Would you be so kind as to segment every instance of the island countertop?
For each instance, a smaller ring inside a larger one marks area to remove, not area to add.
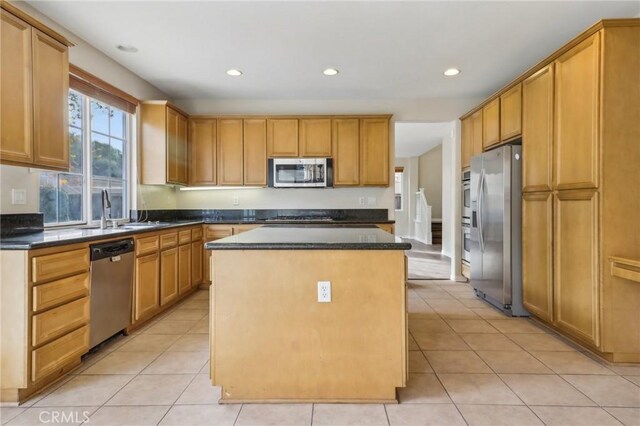
[[[205,248],[209,250],[407,250],[411,249],[411,244],[403,241],[399,238],[374,226],[334,225],[316,225],[266,226],[206,243]]]

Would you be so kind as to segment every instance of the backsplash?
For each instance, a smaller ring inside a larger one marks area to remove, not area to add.
[[[16,214],[0,214],[0,236],[3,237],[14,236],[28,234],[42,231],[44,228],[44,215],[40,213],[20,213]]]

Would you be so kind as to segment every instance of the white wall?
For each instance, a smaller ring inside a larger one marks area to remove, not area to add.
[[[443,145],[440,144],[421,155],[418,159],[419,169],[418,187],[423,188],[428,203],[432,208],[432,219],[441,219],[443,214],[442,209],[443,187]]]
[[[93,74],[116,87],[139,99],[168,99],[167,95],[146,81],[139,77],[87,43],[63,27],[52,21],[22,1],[13,3],[66,37],[76,45],[70,49],[69,56],[71,63]],[[0,213],[30,213],[39,211],[39,173],[24,167],[14,167],[1,165],[0,170]],[[27,190],[27,205],[11,205],[11,192],[14,188]]]
[[[442,253],[451,258],[451,279],[454,280],[461,275],[461,268],[460,264],[461,258],[461,209],[460,205],[461,175],[460,166],[461,162],[460,155],[460,146],[461,142],[460,133],[460,121],[458,120],[452,123],[453,127],[452,132],[443,139],[443,148],[442,155],[443,163],[442,186],[443,190],[442,205],[443,235],[443,240]]]
[[[405,197],[402,211],[395,211],[395,234],[402,237],[413,238],[414,232],[413,220],[415,215],[415,203],[416,201],[415,194],[418,188],[418,173],[419,169],[417,156],[408,158],[396,158],[394,165],[404,167],[403,186],[403,193]]]

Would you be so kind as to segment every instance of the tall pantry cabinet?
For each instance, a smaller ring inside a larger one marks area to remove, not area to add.
[[[640,119],[640,20],[618,20],[602,23],[575,40],[548,64],[523,81],[523,294],[525,307],[538,318],[614,362],[640,362],[640,223],[637,219],[640,211]]]

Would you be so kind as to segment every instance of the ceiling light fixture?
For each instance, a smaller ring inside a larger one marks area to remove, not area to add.
[[[332,68],[328,68],[323,71],[323,73],[324,75],[329,76],[334,76],[338,74],[339,72],[339,70]]]
[[[459,74],[460,74],[461,71],[459,69],[455,68],[450,68],[444,71],[444,73],[445,76],[455,76]]]
[[[118,50],[129,53],[134,53],[138,52],[138,50],[135,46],[129,45],[118,45],[117,48]]]
[[[244,73],[243,72],[237,69],[230,69],[226,71],[226,73],[227,75],[237,77],[235,76],[240,76]]]

